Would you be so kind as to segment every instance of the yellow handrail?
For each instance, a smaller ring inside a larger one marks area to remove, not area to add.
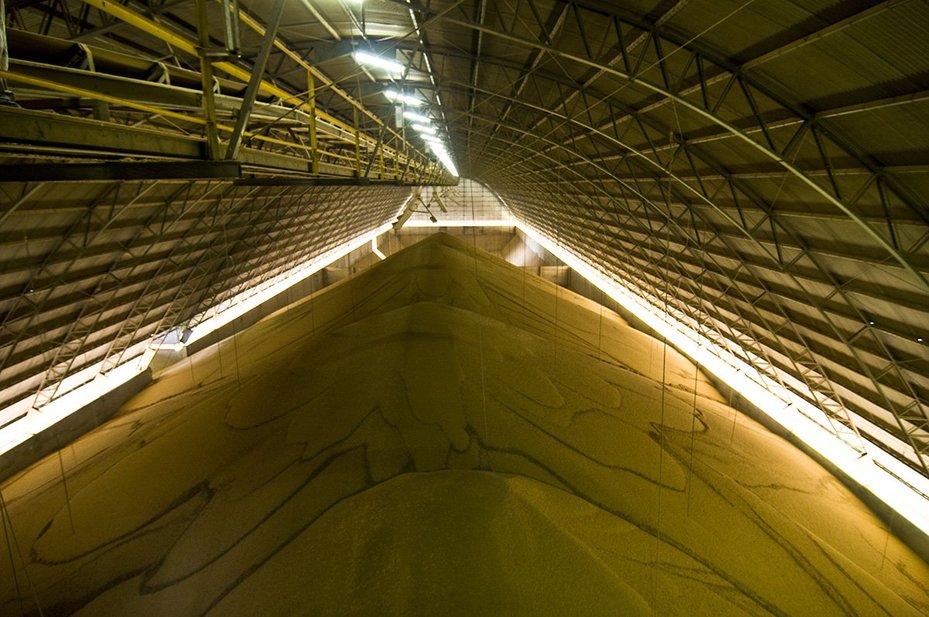
[[[183,51],[195,56],[199,56],[199,50],[194,42],[152,20],[109,0],[82,0],[87,4],[111,15]],[[308,113],[314,113],[318,118],[354,134],[355,128],[318,108],[310,105],[295,95],[263,79],[259,85],[259,91],[277,98]],[[214,67],[246,83],[251,79],[251,72],[227,61],[218,61],[213,63]],[[425,171],[422,162],[412,160],[409,155],[393,147],[382,144],[385,149],[403,162],[409,161],[409,166],[420,171]],[[381,124],[381,121],[343,91],[339,91],[341,96]],[[300,64],[328,85],[333,83],[330,79],[301,60]],[[365,133],[359,133],[359,140],[372,147],[376,146],[378,140]],[[243,14],[242,18],[245,23],[263,33],[264,29],[256,22]],[[274,43],[290,57],[294,59],[295,54],[277,41]],[[414,150],[424,160],[422,153]],[[391,131],[397,137],[403,138]]]
[[[205,119],[133,101],[99,93],[100,92],[63,84],[10,71],[0,71],[0,78],[17,83],[21,83],[85,98],[98,100],[112,104],[126,107],[159,116],[202,126],[206,124]],[[289,147],[297,147],[308,150],[304,144],[291,142],[246,131],[244,135],[252,139]],[[337,158],[343,158],[347,160],[355,160],[351,156],[340,155],[320,149],[320,154]],[[233,126],[218,123],[217,128],[225,132],[232,133]]]

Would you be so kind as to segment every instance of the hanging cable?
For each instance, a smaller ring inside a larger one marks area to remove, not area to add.
[[[557,371],[559,339],[558,313],[559,293],[560,289],[559,278],[559,260],[556,255],[553,273],[553,280],[555,288],[554,301],[553,324],[553,362]],[[562,246],[560,238],[560,228],[556,233],[556,244]]]
[[[686,513],[689,518],[692,492],[694,450],[695,446],[696,424],[697,411],[696,407],[697,399],[697,391],[699,368],[698,364],[694,362],[694,375],[691,420],[691,434],[687,484],[687,494]],[[697,291],[696,295],[698,304],[696,323],[699,327],[702,323],[699,317],[705,315],[703,304],[702,280],[706,270],[706,251],[700,249],[701,268],[696,281]],[[677,129],[677,133],[683,142],[683,132],[676,102],[671,99],[674,122]],[[699,250],[701,242],[699,231],[696,226],[696,218],[691,211],[697,247]],[[665,311],[667,314],[667,298]],[[672,142],[674,137],[672,133],[671,138]]]
[[[658,482],[657,509],[655,531],[656,544],[655,549],[655,559],[652,569],[652,598],[654,611],[657,588],[657,573],[662,539],[661,522],[663,475],[663,458],[665,447],[665,419],[666,405],[667,359],[668,341],[666,336],[662,333],[662,364],[661,373],[658,436],[659,455],[658,468]],[[670,287],[671,283],[670,260],[670,248],[671,238],[668,232],[665,239],[663,256],[659,254],[662,262],[656,270],[660,276],[662,264],[665,270],[663,278],[664,286],[663,298],[665,315],[669,315]],[[669,202],[671,197],[671,178],[670,171],[674,156],[668,161],[667,168],[669,172],[667,177],[668,181],[667,193]],[[669,127],[669,144],[674,144],[674,125]]]
[[[18,577],[16,575],[16,570],[13,552],[15,548],[15,553],[21,563],[26,582],[32,595],[34,604],[38,613],[39,617],[45,617],[39,600],[38,595],[30,577],[21,548],[17,540],[13,523],[8,506],[1,490],[0,491],[0,517],[3,521],[5,537],[6,539],[19,602],[21,615],[25,615],[25,608],[23,604],[24,599]]]
[[[489,445],[489,429],[487,412],[484,355],[483,315],[476,313],[478,328],[478,350],[480,373],[482,414],[484,427],[484,441]],[[478,266],[477,243],[477,232],[473,186],[469,183],[463,191],[465,200],[470,203],[471,219],[472,250],[476,291],[480,293],[481,289]],[[486,457],[487,470],[493,471],[488,453]],[[474,302],[479,305],[476,297]]]
[[[661,390],[659,407],[658,442],[659,449],[657,509],[655,532],[655,556],[652,568],[652,591],[653,611],[656,598],[657,576],[657,571],[662,540],[661,523],[663,472],[664,432],[666,393],[667,345],[667,338],[662,335],[662,358],[661,381],[660,386]],[[666,275],[665,304],[665,312],[667,312],[667,296],[669,282]],[[667,260],[667,253],[664,259]]]
[[[691,432],[690,451],[688,467],[687,494],[686,515],[690,517],[690,509],[692,493],[694,456],[696,428],[697,408],[696,410],[699,364],[693,362],[694,372],[693,391],[691,419]]]
[[[528,267],[528,261],[526,237],[522,234],[521,241],[522,258],[520,264],[522,270],[521,277],[521,297],[524,304],[525,302],[525,294],[526,290],[525,273]],[[520,238],[520,233],[518,229],[514,228],[514,235],[518,238]]]
[[[56,435],[57,452],[61,481],[65,497],[66,509],[67,511],[72,534],[73,535],[75,531],[74,519],[64,466],[62,450],[63,448],[61,444],[60,435]]]
[[[602,343],[603,321],[604,308],[603,304],[605,300],[605,292],[600,288],[599,314],[598,329],[597,354],[597,359],[602,361]]]
[[[10,522],[8,528],[8,516],[4,499],[2,495],[2,491],[0,491],[0,505],[2,505],[2,519],[3,527],[8,553],[14,585],[16,589],[17,597],[19,605],[21,617],[25,615],[25,608],[23,602],[23,596],[17,572],[16,564],[13,552],[13,542],[10,529],[12,523]]]
[[[891,509],[891,513],[890,520],[888,521],[886,533],[884,546],[882,552],[881,562],[880,569],[882,572],[885,563],[887,550],[888,548],[890,536],[892,535],[892,528],[897,515],[896,510]]]
[[[233,349],[235,368],[236,390],[241,389],[242,384],[241,379],[239,362],[238,337],[237,320],[232,320],[232,328],[233,332],[232,335]]]

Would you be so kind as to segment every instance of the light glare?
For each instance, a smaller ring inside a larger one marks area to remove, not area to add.
[[[813,420],[824,417],[825,413],[786,388],[781,387],[738,356],[752,357],[744,351],[736,355],[659,308],[661,302],[656,298],[650,298],[619,280],[614,275],[572,253],[541,232],[521,221],[515,224],[521,231],[560,259],[664,337],[674,346],[732,387],[759,409],[845,473],[848,477],[906,518],[924,533],[929,533],[929,480],[874,444],[864,441],[865,453],[859,452],[840,436],[825,428],[831,423]]]
[[[93,372],[97,377],[69,389],[38,410],[28,408],[31,399],[25,399],[1,411],[14,417],[25,415],[0,429],[0,455],[21,444],[145,371],[159,349],[178,350],[199,339],[313,274],[332,262],[371,241],[376,248],[376,237],[392,228],[392,223],[386,223],[378,228],[336,247],[317,257],[206,311],[192,321],[200,321],[184,344],[170,336],[162,335],[128,349],[126,355],[131,358],[104,374],[99,372],[104,363],[100,362],[81,372]],[[411,194],[397,211],[395,218],[404,210],[412,198]],[[138,346],[141,355],[130,354]],[[67,381],[77,376],[68,376]]]
[[[477,220],[469,219],[444,219],[433,222],[427,219],[414,219],[406,222],[405,227],[410,228],[433,227],[507,227],[512,228],[515,223],[513,219],[509,218],[502,218],[500,219],[481,219]]]
[[[386,255],[378,248],[377,243],[377,235],[371,239],[371,249],[374,254],[381,260],[386,260]]]
[[[402,73],[404,69],[402,65],[395,61],[372,53],[360,50],[356,50],[353,54],[353,58],[360,64],[372,67],[380,68],[392,73]]]
[[[408,119],[424,124],[429,124],[433,121],[428,117],[422,114],[407,110],[403,111],[403,116]]]
[[[384,95],[390,100],[396,102],[400,102],[406,105],[414,107],[419,107],[423,105],[424,101],[412,95],[402,93],[392,89],[384,90]]]
[[[251,289],[247,290],[233,298],[210,309],[193,321],[201,321],[193,329],[187,341],[188,345],[214,331],[317,272],[328,264],[357,249],[391,228],[391,224],[387,223],[374,230],[336,247]]]

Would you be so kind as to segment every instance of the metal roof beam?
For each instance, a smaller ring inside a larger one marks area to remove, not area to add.
[[[881,384],[875,379],[869,366],[865,364],[861,357],[860,352],[852,346],[847,337],[828,314],[824,312],[822,306],[810,296],[807,301],[808,305],[816,310],[830,326],[838,341],[844,344],[849,351],[852,357],[856,358],[863,375],[870,379],[875,386],[877,395],[883,398],[884,402],[888,409],[893,410],[900,423],[901,438],[906,440],[918,454],[921,450],[904,428],[899,412],[898,406],[893,403],[893,399],[885,392]],[[779,263],[783,274],[793,279],[798,289],[804,289],[796,280],[792,272],[784,267],[786,266],[775,258],[775,263]],[[747,238],[751,241],[760,249],[762,254],[772,256],[767,248],[751,235],[747,233]],[[731,217],[726,213],[718,208],[711,200],[707,204],[712,206],[727,219],[731,221]],[[655,205],[650,199],[636,189],[634,189],[639,195],[643,202]],[[844,292],[835,280],[830,280],[831,286],[844,296]],[[508,126],[511,131],[528,135],[529,133],[523,129],[513,126]],[[587,160],[592,165],[597,165],[578,152],[571,151],[571,155]],[[926,460],[920,453],[920,459],[923,471],[927,471]],[[799,254],[805,254],[817,264],[818,260],[809,254],[808,250],[806,248]],[[794,376],[802,379],[802,372],[795,371]],[[485,122],[494,123],[497,119],[481,119]],[[605,168],[600,170],[608,176],[612,173]],[[656,208],[663,216],[669,216],[662,209]],[[733,256],[738,256],[739,252],[731,248]],[[822,267],[817,265],[824,274],[828,274]],[[849,306],[856,307],[854,303],[848,302]],[[891,357],[889,350],[885,349],[886,354]],[[562,148],[557,142],[552,142]],[[800,242],[797,246],[804,246]],[[907,380],[901,380],[906,384]],[[736,224],[737,228],[742,228]],[[912,392],[911,396],[916,396]],[[753,197],[749,195],[750,200]]]
[[[766,62],[796,50],[804,46],[815,42],[882,13],[887,10],[904,3],[909,0],[886,0],[873,6],[846,16],[821,28],[814,32],[780,45],[776,48],[755,57],[741,64],[741,71],[747,71],[757,67]]]
[[[59,155],[66,154],[61,147],[94,154],[129,154],[188,159],[203,159],[203,140],[148,129],[138,128],[5,106],[0,106],[0,141],[41,147]]]
[[[127,162],[76,163],[4,164],[0,164],[0,182],[37,182],[140,180],[232,178],[238,178],[241,174],[241,163],[234,161],[187,161],[185,162]]]
[[[669,99],[682,109],[715,124],[770,160],[782,166],[801,182],[829,203],[844,213],[903,267],[915,284],[929,292],[929,278],[914,267],[903,253],[899,250],[883,235],[862,219],[839,198],[807,176],[798,167],[779,152],[754,139],[732,123],[725,120],[711,110],[705,109],[661,85],[652,83],[637,76],[593,60],[563,51],[545,43],[528,40],[492,28],[453,18],[444,18],[446,22],[463,28],[479,30],[491,36],[532,49],[546,52],[555,57],[603,71],[628,81]]]

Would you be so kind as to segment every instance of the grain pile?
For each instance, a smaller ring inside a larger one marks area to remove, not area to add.
[[[917,615],[929,613],[929,569],[832,476],[777,436],[731,409],[687,360],[594,304],[439,234],[173,367],[124,407],[115,419],[62,451],[67,493],[56,454],[2,485],[16,541],[0,554],[0,615],[47,615],[789,615]]]

